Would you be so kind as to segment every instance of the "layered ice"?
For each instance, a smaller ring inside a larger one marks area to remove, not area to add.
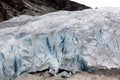
[[[60,70],[68,71],[60,75],[62,76],[63,75],[68,76],[77,72],[84,71],[90,71],[97,69],[103,69],[120,68],[120,8],[107,8],[105,9],[101,9],[91,10],[93,9],[88,10],[71,12],[69,11],[61,11],[53,13],[51,13],[41,16],[25,16],[25,15],[18,17],[16,17],[7,21],[0,23],[0,79],[3,80],[11,80],[18,76],[31,72],[42,71],[48,69],[52,73],[57,76]]]

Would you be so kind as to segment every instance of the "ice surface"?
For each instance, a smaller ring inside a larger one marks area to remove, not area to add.
[[[16,17],[10,20],[0,23],[0,75],[0,79],[3,80],[10,80],[17,76],[31,72],[40,71],[47,69],[49,69],[52,74],[57,75],[60,69],[61,70],[65,70],[69,73],[68,74],[65,72],[61,72],[64,73],[59,75],[64,75],[68,76],[71,74],[82,71],[90,71],[94,69],[105,68],[109,69],[114,68],[120,68],[120,8],[109,8],[103,9],[102,7],[102,9],[78,11],[73,12],[65,11],[61,11],[53,13],[45,14],[47,15],[33,17],[31,16],[25,16]]]

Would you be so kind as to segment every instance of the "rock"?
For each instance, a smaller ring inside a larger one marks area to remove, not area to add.
[[[7,14],[5,9],[3,7],[1,3],[0,6],[0,11],[1,9],[0,14],[1,18],[0,16],[0,22],[3,21],[7,20]]]
[[[78,73],[69,77],[70,78],[66,78],[52,77],[54,76],[50,77],[46,77],[44,78],[41,76],[33,75],[29,74],[23,75],[15,79],[16,80],[80,80],[78,79],[83,80],[120,80],[120,75],[115,75],[117,76],[113,75],[115,76],[111,75],[113,76],[106,76],[102,74],[101,75],[97,74],[95,74],[84,72],[80,72],[82,73]],[[112,71],[111,73],[113,73]],[[109,73],[108,72],[108,74],[109,74]]]
[[[0,0],[0,10],[1,10],[0,14],[1,18],[0,16],[0,21],[4,21],[9,19],[15,16],[24,15],[29,15],[33,16],[38,15],[42,15],[47,13],[56,11],[61,10],[72,10],[70,11],[78,10],[82,10],[91,8],[84,5],[73,2],[69,0]]]
[[[92,9],[81,11],[71,12],[73,11],[59,11],[54,13],[50,13],[42,16],[25,16],[16,17],[4,22],[0,23],[0,27],[2,27],[0,30],[0,79],[7,80],[14,78],[18,76],[32,72],[47,70],[51,70],[54,76],[59,75],[66,77],[72,74],[83,71],[92,72],[97,71],[100,69],[108,69],[115,68],[120,69],[120,26],[119,28],[120,22],[120,8],[104,8],[106,9],[101,8],[101,9],[92,10]]]

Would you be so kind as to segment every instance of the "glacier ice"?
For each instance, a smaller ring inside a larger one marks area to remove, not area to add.
[[[40,71],[47,69],[49,69],[53,74],[57,75],[60,69],[61,70],[65,70],[69,72],[74,73],[82,71],[90,71],[94,66],[96,70],[97,69],[101,68],[103,69],[120,68],[120,8],[103,8],[99,9],[95,9],[97,10],[91,9],[89,10],[71,12],[69,11],[61,11],[53,13],[51,13],[41,16],[28,16],[24,15],[19,17],[16,17],[7,21],[0,23],[0,79],[3,80],[10,80],[17,76],[31,72]],[[70,75],[70,73],[62,72],[66,75]]]

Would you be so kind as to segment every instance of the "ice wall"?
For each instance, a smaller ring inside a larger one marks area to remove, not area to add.
[[[45,14],[47,15],[33,17],[29,16],[24,16],[16,17],[10,20],[0,23],[0,75],[0,79],[3,80],[10,80],[16,77],[17,76],[31,72],[40,71],[47,69],[56,76],[58,75],[59,70],[63,70],[68,71],[61,74],[59,75],[64,76],[68,76],[77,72],[84,71],[92,71],[94,67],[94,69],[103,69],[120,68],[120,8],[105,8],[107,9],[88,10],[71,12],[65,11],[61,11],[53,13]]]

